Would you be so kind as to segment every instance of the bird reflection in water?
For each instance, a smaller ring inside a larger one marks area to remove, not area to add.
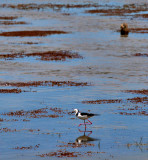
[[[84,145],[82,144],[87,145],[88,142],[97,141],[99,141],[98,146],[100,150],[100,139],[96,139],[96,138],[89,137],[92,133],[92,131],[87,131],[86,128],[86,126],[84,131],[83,131],[79,129],[79,132],[83,132],[84,134],[83,135],[78,137],[75,142],[77,145]]]

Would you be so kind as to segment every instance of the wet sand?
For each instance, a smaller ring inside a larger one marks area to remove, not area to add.
[[[0,102],[0,143],[1,159],[28,160],[59,159],[73,159],[77,160],[82,159],[107,160],[140,160],[138,159],[147,160],[148,154],[148,93],[148,54],[147,50],[148,38],[148,4],[146,0],[139,1],[125,0],[127,1],[117,0],[94,1],[84,0],[76,1],[72,0],[68,1],[64,0],[60,1],[46,0],[27,0],[23,2],[18,0],[14,3],[10,0],[4,2],[0,2],[0,25],[1,29],[0,36]],[[100,115],[90,119],[93,124],[84,126],[77,127],[82,121],[78,119],[71,112],[76,108],[83,112],[96,113]],[[121,23],[127,23],[129,28],[129,34],[125,36],[120,35],[120,27]]]

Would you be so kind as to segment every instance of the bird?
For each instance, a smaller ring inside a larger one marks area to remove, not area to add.
[[[93,123],[89,120],[88,119],[88,118],[92,118],[91,117],[99,115],[99,114],[88,113],[82,112],[83,113],[79,112],[79,110],[78,109],[74,109],[74,111],[73,111],[75,114],[77,118],[84,120],[84,123],[80,123],[79,126],[83,125],[87,126],[85,125],[90,125]],[[86,120],[89,122],[85,123],[85,121]]]
[[[120,26],[120,31],[121,35],[128,35],[129,32],[128,25],[127,23],[122,23]]]

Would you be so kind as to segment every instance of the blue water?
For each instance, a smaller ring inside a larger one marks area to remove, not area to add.
[[[147,111],[147,103],[131,103],[126,99],[137,97],[147,97],[147,95],[135,94],[124,92],[126,90],[138,90],[147,89],[148,79],[148,57],[136,57],[132,54],[139,53],[147,54],[147,47],[148,41],[147,34],[135,33],[129,33],[129,37],[121,37],[119,32],[117,31],[123,21],[128,23],[130,28],[148,28],[147,19],[141,18],[135,18],[133,13],[129,16],[103,16],[99,14],[89,14],[84,11],[95,8],[75,8],[58,10],[53,10],[48,8],[41,10],[21,10],[9,8],[3,8],[0,12],[3,16],[18,16],[17,21],[24,21],[28,23],[24,25],[1,25],[1,32],[8,31],[33,30],[59,30],[68,32],[68,34],[52,35],[37,37],[0,37],[0,54],[44,52],[54,50],[66,50],[80,54],[84,59],[66,59],[66,61],[43,61],[36,57],[15,58],[10,60],[0,58],[0,82],[19,82],[42,81],[60,81],[87,82],[91,86],[42,86],[32,87],[34,86],[24,87],[0,86],[0,89],[8,89],[17,88],[27,91],[18,94],[14,93],[0,93],[0,143],[1,159],[27,160],[46,159],[99,159],[103,160],[107,159],[112,160],[120,159],[135,160],[147,160],[148,154],[148,128],[147,115],[121,115],[120,111],[131,113],[135,111],[129,109],[138,106],[138,111],[143,110]],[[35,118],[24,116],[14,116],[2,115],[6,113],[20,111],[30,111],[47,107],[48,115],[55,114],[59,116],[58,118],[43,117]],[[91,119],[93,124],[89,126],[85,130],[84,126],[78,127],[82,121],[76,118],[74,114],[67,114],[77,108],[81,111],[96,113],[101,114]],[[75,4],[84,4],[89,3],[101,5],[101,8],[105,8],[120,7],[125,4],[132,4],[133,0],[127,1],[87,1],[83,0],[79,1],[72,0],[68,3]],[[103,99],[109,100],[112,99],[123,99],[123,103],[91,104],[82,103],[82,101],[93,100],[101,100]],[[53,152],[58,154],[63,151],[73,152],[78,157],[70,157],[64,156],[61,158],[54,156],[40,157],[39,155],[47,154]],[[28,0],[24,2],[18,1],[12,4],[27,3],[32,3],[43,4],[50,3],[67,4],[67,1],[43,1],[39,0],[35,1]],[[87,141],[78,145],[76,140],[82,136],[86,138],[90,137],[92,141]],[[60,108],[64,113],[55,113],[50,110],[51,106],[53,108]],[[143,0],[142,2],[135,1],[133,2],[142,4],[147,2]],[[11,1],[5,1],[5,4],[11,4]],[[69,13],[69,15],[65,15],[61,13]],[[36,44],[28,44],[29,41]]]

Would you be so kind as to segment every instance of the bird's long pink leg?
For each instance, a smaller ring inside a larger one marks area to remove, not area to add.
[[[84,122],[84,123],[79,124],[79,126],[84,125],[91,125],[93,123],[87,119],[90,123],[85,123],[85,119]]]
[[[90,123],[86,123],[89,125],[91,125],[93,123],[87,119]]]
[[[86,124],[84,119],[84,123],[80,123],[79,126],[83,125],[87,125]]]

